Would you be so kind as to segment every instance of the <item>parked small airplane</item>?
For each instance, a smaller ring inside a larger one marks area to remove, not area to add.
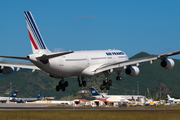
[[[170,101],[176,103],[180,103],[180,99],[171,98],[168,94],[167,97],[168,97],[168,101]]]
[[[17,89],[10,97],[0,97],[0,102],[5,103],[9,100],[11,99],[15,99],[17,95],[18,91]]]
[[[33,102],[39,100],[40,100],[41,92],[36,96],[38,97],[32,98],[14,98],[9,101],[13,102],[22,103],[29,102]]]
[[[68,86],[68,82],[63,80],[66,77],[77,77],[80,87],[84,86],[85,88],[86,84],[85,78],[89,77],[98,76],[104,74],[105,78],[100,86],[101,91],[105,88],[109,90],[112,84],[112,80],[107,79],[112,72],[116,72],[117,74],[116,80],[121,80],[120,73],[124,70],[127,75],[133,76],[137,76],[139,73],[139,67],[138,69],[139,64],[145,62],[149,62],[152,64],[154,60],[161,59],[161,66],[166,69],[172,69],[174,66],[174,61],[167,57],[174,55],[180,54],[180,50],[164,54],[157,55],[151,56],[135,59],[129,60],[127,56],[124,51],[118,50],[104,50],[80,51],[58,52],[52,53],[46,46],[41,35],[33,17],[30,11],[25,11],[24,13],[25,15],[28,31],[32,48],[33,54],[31,54],[26,57],[3,56],[0,57],[7,58],[19,59],[24,60],[28,60],[34,64],[17,63],[5,62],[0,62],[0,73],[7,75],[13,73],[15,67],[18,70],[25,68],[32,69],[33,71],[38,70],[42,70],[48,73],[48,75],[52,77],[61,79],[56,87],[56,91],[60,90],[65,91],[66,87]]]

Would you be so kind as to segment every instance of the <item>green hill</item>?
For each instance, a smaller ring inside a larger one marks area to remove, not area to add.
[[[79,98],[87,98],[92,95],[90,94],[79,94],[78,91],[83,90],[89,90],[89,86],[91,85],[95,87],[99,92],[106,92],[106,90],[102,91],[101,91],[99,87],[102,82],[103,79],[105,78],[104,75],[97,77],[88,78],[87,81],[87,86],[85,87],[81,87],[81,89],[78,85],[77,78],[64,78],[69,82],[69,86],[67,87],[65,92],[59,91],[61,92],[56,92],[55,88],[57,84],[59,81],[59,79],[52,78],[48,76],[46,72],[40,71],[36,71],[32,73],[31,70],[27,70],[29,71],[21,71],[17,72],[14,74],[6,76],[0,76],[0,96],[9,96],[4,94],[4,93],[8,88],[9,90],[10,83],[12,83],[13,91],[17,89],[19,90],[18,96],[16,97],[35,97],[40,91],[42,94],[43,97],[52,96],[56,97],[56,99],[62,99],[66,100],[70,99]],[[122,73],[122,80],[120,81],[116,81],[115,79],[117,75],[116,73],[112,73],[109,78],[113,80],[113,84],[108,92],[110,94],[137,94],[137,81],[139,81],[139,93],[144,95],[146,91],[147,93],[147,88],[149,88],[149,90],[153,90],[156,87],[163,83],[169,90],[174,91],[177,93],[180,93],[180,60],[174,60],[175,62],[175,67],[171,70],[167,70],[161,67],[160,64],[160,60],[156,60],[152,65],[149,62],[140,64],[139,68],[140,72],[138,76],[134,77],[129,76],[124,73],[124,70]],[[144,52],[142,52],[138,54],[132,57],[132,58],[149,56],[149,54]]]

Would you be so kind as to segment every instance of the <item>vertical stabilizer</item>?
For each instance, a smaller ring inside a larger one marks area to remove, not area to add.
[[[40,98],[41,94],[41,91],[37,96],[36,98]]]
[[[92,96],[96,96],[100,95],[93,86],[90,86],[90,91],[91,89]]]
[[[168,99],[170,99],[172,98],[168,95],[167,94]]]
[[[38,28],[32,15],[30,11],[25,11],[24,13],[25,15],[27,26],[30,39],[33,53],[48,53],[50,52],[47,48],[40,33]]]
[[[10,97],[16,98],[18,91],[17,89]]]

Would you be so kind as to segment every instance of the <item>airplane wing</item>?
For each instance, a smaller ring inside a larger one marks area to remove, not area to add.
[[[0,61],[0,66],[3,67],[1,66],[6,67],[10,67],[8,66],[12,67],[16,67],[18,71],[19,70],[24,68],[27,69],[40,70],[40,69],[33,64],[31,63],[24,63],[12,62]]]
[[[167,57],[170,56],[180,54],[180,51],[175,51],[173,52],[172,52],[164,54],[157,55],[145,57],[141,58],[133,59],[125,61],[115,63],[107,65],[102,66],[98,68],[95,70],[95,74],[101,73],[101,72],[110,70],[116,68],[124,67],[124,70],[127,66],[134,65],[136,64],[138,67],[139,63],[147,62],[150,61],[151,65],[153,61],[158,59],[162,59]]]

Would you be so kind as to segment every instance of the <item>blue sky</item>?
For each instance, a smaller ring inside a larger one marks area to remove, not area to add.
[[[27,0],[29,1],[21,0],[0,0],[0,40],[1,44],[0,51],[0,55],[18,56],[23,57],[32,53],[30,42],[24,15],[24,11],[31,11],[47,47],[52,51],[62,50],[64,51],[95,50],[118,49],[123,51],[130,57],[142,51],[152,54],[160,54],[173,51],[180,50],[180,0],[148,0],[150,1],[142,0],[101,0],[55,0],[51,1],[43,0]],[[171,58],[180,59],[180,55],[177,55]]]

